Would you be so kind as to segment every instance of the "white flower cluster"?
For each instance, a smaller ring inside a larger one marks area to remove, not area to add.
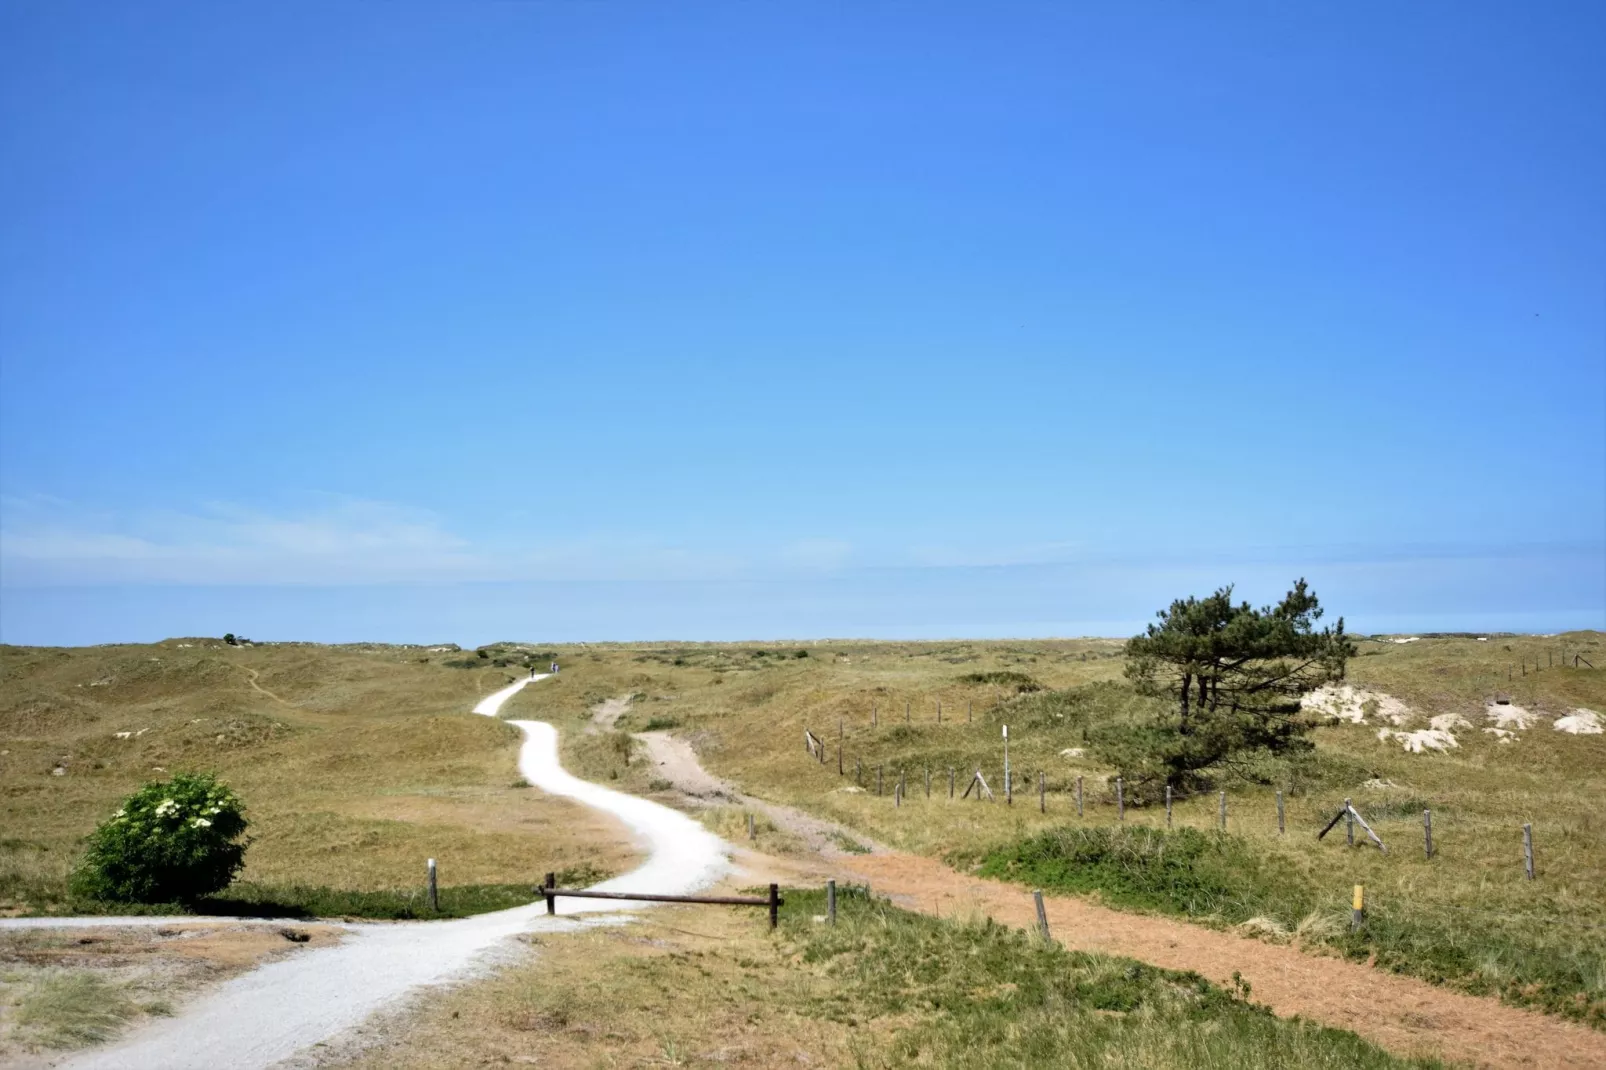
[[[164,817],[176,811],[178,806],[173,799],[169,798],[162,801],[154,810],[154,814],[159,817]]]

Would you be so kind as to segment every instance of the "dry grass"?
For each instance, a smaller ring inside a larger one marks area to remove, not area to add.
[[[937,921],[849,895],[842,898],[838,927],[820,925],[821,893],[788,890],[781,931],[772,934],[754,915],[698,907],[656,911],[635,925],[540,938],[534,958],[491,979],[450,993],[393,1022],[382,1043],[341,1063],[350,1070],[418,1070],[475,1065],[519,1064],[558,1068],[687,1066],[966,1067],[1127,1067],[1151,1070],[1432,1067],[1437,1062],[1396,1060],[1350,1034],[1274,1018],[1192,975],[1170,973],[1114,957],[1078,953],[987,922]]]
[[[579,811],[514,784],[512,730],[462,713],[518,669],[444,667],[463,656],[391,647],[176,648],[171,645],[66,651],[0,650],[6,676],[0,763],[0,867],[59,877],[78,837],[156,765],[202,764],[220,770],[250,801],[258,835],[246,877],[384,886],[416,883],[422,857],[441,857],[446,881],[503,881],[592,859],[584,841],[620,842]],[[517,695],[505,716],[550,720],[560,728],[565,763],[583,776],[643,795],[655,790],[653,771],[627,734],[655,720],[673,719],[711,770],[751,792],[834,819],[879,841],[921,853],[963,858],[1077,819],[1069,788],[1084,775],[1088,826],[1116,821],[1108,774],[1077,724],[1020,720],[1043,696],[1021,686],[1062,689],[1122,678],[1119,641],[596,645],[559,649],[563,673]],[[1305,916],[1342,917],[1352,884],[1364,883],[1375,919],[1457,937],[1456,956],[1477,962],[1476,978],[1439,977],[1522,998],[1524,970],[1546,959],[1577,973],[1582,1016],[1606,998],[1606,841],[1592,801],[1606,791],[1606,737],[1557,734],[1544,723],[1505,745],[1474,729],[1450,754],[1410,755],[1375,738],[1376,726],[1341,725],[1318,730],[1318,762],[1288,786],[1288,836],[1277,836],[1272,784],[1230,783],[1230,834],[1292,874],[1319,899],[1285,912],[1257,903],[1253,914],[1309,943],[1323,939]],[[1546,713],[1584,706],[1606,712],[1606,636],[1588,633],[1549,639],[1433,639],[1407,645],[1364,643],[1349,678],[1401,698],[1422,715],[1457,712],[1476,722],[1495,690]],[[1012,805],[947,801],[946,768],[957,767],[960,790],[977,762],[1002,797],[999,724],[1008,721],[1017,777],[1049,776],[1048,814],[1024,785]],[[1313,840],[1316,828],[1349,795],[1394,848],[1389,855]],[[1555,660],[1563,650],[1583,652],[1600,670],[1549,668],[1505,682],[1507,662]],[[620,694],[636,696],[618,731],[587,732],[593,705]],[[1217,803],[1213,796],[1178,801],[1176,824],[1213,829]],[[1520,824],[1534,824],[1540,880],[1522,879]],[[844,792],[835,767],[840,722],[848,783],[862,761],[867,792]],[[1420,856],[1421,807],[1434,809],[1437,858]],[[830,761],[811,764],[801,745],[805,726],[826,739]],[[898,771],[909,774],[910,797],[894,809],[890,789]],[[1129,825],[1164,825],[1153,807],[1128,809]],[[883,765],[886,796],[874,795],[875,765]],[[147,735],[116,741],[112,733],[150,726]],[[65,777],[49,775],[62,753],[71,755]],[[925,767],[934,769],[933,798],[924,797]],[[248,667],[277,700],[251,688]]]
[[[659,909],[637,924],[529,939],[537,955],[489,980],[447,994],[406,1019],[385,1044],[354,1057],[350,1070],[416,1070],[510,1063],[554,1068],[702,1066],[853,1066],[858,1052],[874,1048],[884,1035],[806,1016],[800,1010],[824,985],[817,975],[789,970],[755,914],[706,908]]]
[[[268,959],[336,942],[341,933],[326,927],[298,925],[292,928],[304,942],[290,942],[276,928],[231,926],[213,929],[193,927],[81,930],[20,930],[0,933],[0,1060],[8,1063],[45,1050],[82,1047],[102,1043],[142,1016],[164,1016],[175,1012],[175,1003],[199,988],[213,984]]]
[[[242,879],[262,884],[297,883],[355,890],[409,887],[421,883],[426,857],[438,858],[443,884],[514,883],[544,871],[589,864],[613,871],[629,867],[636,853],[621,828],[577,805],[517,786],[515,729],[466,713],[479,698],[507,682],[518,668],[450,668],[442,662],[463,657],[400,647],[323,647],[295,644],[235,648],[201,639],[151,645],[55,650],[0,647],[0,830],[0,909],[37,908],[58,901],[83,837],[128,793],[145,781],[188,768],[216,771],[247,800],[254,838]]]

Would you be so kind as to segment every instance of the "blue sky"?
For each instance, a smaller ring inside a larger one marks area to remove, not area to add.
[[[232,630],[267,638],[436,640],[1122,634],[1172,597],[1232,582],[1260,602],[1301,574],[1359,630],[1606,628],[1606,75],[1601,4],[1107,5],[158,4],[6,5],[0,19],[0,637],[9,642],[93,642]]]

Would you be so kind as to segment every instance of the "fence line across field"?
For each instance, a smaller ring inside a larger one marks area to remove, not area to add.
[[[1174,829],[1174,803],[1214,794],[1217,799],[1216,829],[1225,834],[1228,830],[1229,808],[1228,791],[1217,789],[1178,792],[1168,784],[1164,789],[1164,828]],[[1355,846],[1354,828],[1358,823],[1369,838],[1384,854],[1388,851],[1381,838],[1355,807],[1351,799],[1345,798],[1343,806],[1317,835],[1319,841],[1341,820],[1345,821],[1347,846]],[[958,800],[998,801],[979,766],[972,774]],[[1078,774],[1073,781],[1067,780],[1062,788],[1052,789],[1052,794],[1072,795],[1078,818],[1086,818],[1084,775]],[[1532,823],[1521,825],[1525,878],[1536,880]],[[1422,810],[1423,858],[1430,861],[1439,854],[1433,837],[1432,809]],[[1124,778],[1119,776],[1110,781],[1116,810],[1116,821],[1125,823],[1127,804]],[[1287,834],[1287,816],[1284,790],[1274,792],[1276,831],[1279,837]],[[1036,776],[1039,812],[1046,815],[1051,790],[1046,772],[1038,769]],[[805,748],[810,757],[823,764],[824,742],[805,727]],[[901,769],[893,791],[894,808],[901,808],[906,795],[907,769]],[[1006,767],[1003,785],[1006,806],[1013,803],[1014,773]],[[948,800],[956,799],[956,767],[948,767]],[[838,776],[846,775],[842,747],[842,725],[839,719]],[[925,787],[925,798],[930,801],[932,766],[921,766]],[[855,756],[855,782],[863,787],[863,758]],[[876,768],[876,796],[884,796],[882,764]],[[1026,773],[1028,787],[1033,777]]]

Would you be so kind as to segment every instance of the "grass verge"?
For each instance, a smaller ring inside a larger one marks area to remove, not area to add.
[[[1505,918],[1500,926],[1478,924],[1466,913],[1421,899],[1390,899],[1375,905],[1358,934],[1347,931],[1348,904],[1332,888],[1319,885],[1291,859],[1263,848],[1254,840],[1184,827],[1173,831],[1147,827],[1064,827],[1045,831],[986,852],[981,862],[981,874],[1056,891],[1097,894],[1108,903],[1242,927],[1270,938],[1295,937],[1329,947],[1344,956],[1481,995],[1494,995],[1601,1027],[1606,1025],[1606,998],[1600,990],[1606,963],[1598,947],[1555,924],[1524,925],[1522,919]]]
[[[1247,991],[1227,991],[1193,974],[1161,970],[1122,958],[1080,953],[992,923],[934,919],[839,889],[839,924],[831,928],[814,919],[825,909],[821,891],[789,889],[778,933],[752,913],[690,908],[657,911],[629,926],[538,938],[539,958],[479,984],[446,994],[375,1048],[353,1056],[361,1070],[387,1070],[507,1062],[559,1068],[626,1065],[806,1065],[876,1067],[1063,1067],[1138,1070],[1325,1070],[1440,1066],[1436,1061],[1398,1059],[1353,1034],[1277,1017],[1250,1002]]]
[[[538,899],[533,883],[445,886],[438,889],[438,909],[431,909],[424,888],[357,891],[296,884],[272,885],[240,882],[225,891],[188,905],[177,903],[144,904],[72,899],[54,901],[47,913],[54,916],[125,916],[176,915],[311,918],[333,917],[375,920],[435,920],[467,917],[524,905]],[[556,875],[560,885],[585,887],[611,875],[588,865],[561,870]]]

